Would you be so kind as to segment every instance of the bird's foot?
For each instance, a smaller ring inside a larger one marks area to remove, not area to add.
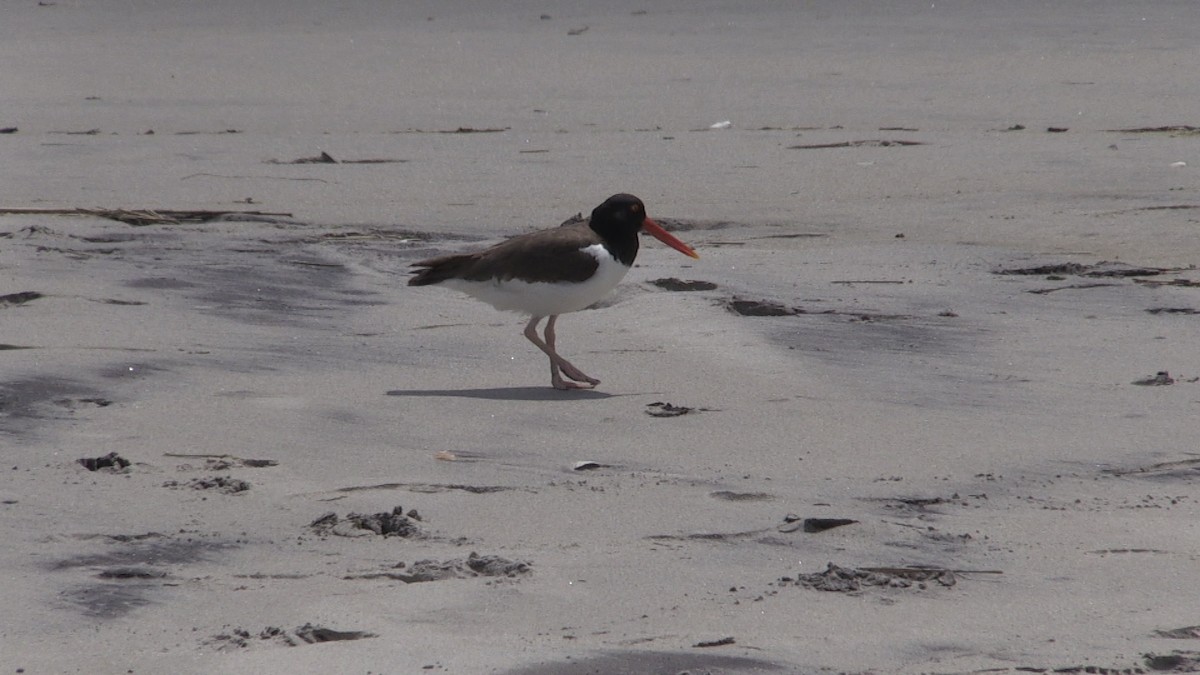
[[[587,383],[579,382],[558,378],[556,379],[552,379],[552,385],[555,389],[562,390],[589,390],[594,388],[596,384],[599,384],[599,381],[591,382]]]
[[[563,369],[563,374],[570,379],[580,383],[585,383],[594,386],[600,384],[599,380],[591,377],[580,371],[572,366],[572,367]]]
[[[558,367],[552,367],[552,384],[555,389],[563,390],[578,389],[592,389],[601,382],[598,379],[592,378],[568,363],[561,369],[561,375]],[[562,375],[566,375],[567,379],[563,379]]]

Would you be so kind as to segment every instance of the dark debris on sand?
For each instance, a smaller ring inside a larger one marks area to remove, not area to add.
[[[472,552],[466,559],[458,558],[444,561],[428,560],[416,561],[408,570],[409,582],[432,581],[451,578],[466,578],[483,576],[512,578],[529,574],[532,570],[531,563],[524,561],[512,560],[495,555],[482,555]]]
[[[1154,376],[1133,381],[1132,384],[1142,386],[1165,386],[1175,384],[1175,379],[1170,376],[1168,371],[1158,371]]]
[[[1059,277],[1064,276],[1080,276],[1106,278],[1135,277],[1157,276],[1172,271],[1180,271],[1163,268],[1140,267],[1112,261],[1102,261],[1095,264],[1084,264],[1072,262],[1040,265],[1020,268],[1001,269],[993,272],[998,275],[1047,276]]]
[[[186,487],[197,490],[211,490],[227,494],[235,494],[244,492],[250,489],[251,484],[247,481],[226,476],[212,476],[203,478],[195,478],[183,483],[174,480],[165,482],[163,487],[180,488]]]
[[[795,585],[822,591],[847,593],[860,591],[869,587],[899,588],[904,589],[915,587],[924,590],[928,582],[935,582],[945,587],[953,587],[956,583],[956,577],[953,571],[942,569],[906,568],[843,568],[830,562],[823,572],[799,575],[795,578],[785,577],[780,579],[781,585]]]
[[[784,519],[784,524],[777,527],[778,532],[787,533],[802,530],[806,533],[814,534],[841,527],[859,523],[857,520],[845,518],[822,518],[818,517],[802,518],[794,514],[787,514]]]
[[[93,472],[101,470],[108,470],[111,472],[119,472],[131,466],[131,462],[115,452],[111,452],[106,455],[100,457],[90,458],[80,458],[77,461],[88,470]]]
[[[242,649],[257,645],[268,646],[281,646],[292,647],[327,642],[353,640],[377,637],[377,634],[364,631],[341,631],[310,623],[290,630],[274,626],[269,626],[256,633],[252,633],[244,628],[236,627],[208,638],[205,643],[223,650]]]
[[[735,314],[752,317],[769,317],[792,316],[805,313],[801,308],[788,307],[779,303],[763,300],[750,300],[735,297],[726,303],[726,307]]]
[[[371,573],[350,575],[346,579],[376,579],[383,578],[401,581],[405,583],[418,583],[454,579],[485,577],[496,577],[512,579],[532,573],[532,565],[529,561],[513,560],[496,555],[481,555],[473,551],[467,558],[456,558],[442,561],[429,559],[420,560],[410,565],[401,562],[391,570]]]
[[[691,407],[675,405],[668,402],[662,402],[660,401],[647,404],[645,412],[650,416],[663,418],[670,417],[676,417],[688,414],[696,411],[696,409]]]
[[[23,304],[44,297],[42,293],[30,291],[26,291],[2,295],[0,295],[0,307],[13,306]]]
[[[717,284],[712,282],[699,280],[682,280],[674,277],[651,280],[649,283],[657,287],[668,291],[679,292],[689,292],[713,290],[717,288]]]
[[[391,512],[381,512],[373,514],[350,513],[344,518],[339,518],[335,512],[326,513],[312,522],[309,527],[317,533],[352,537],[373,534],[386,537],[419,538],[426,535],[416,523],[422,519],[415,509],[405,512],[402,506],[395,506]]]

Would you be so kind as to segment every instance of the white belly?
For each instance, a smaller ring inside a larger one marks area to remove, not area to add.
[[[582,249],[597,259],[598,266],[593,275],[585,281],[556,283],[542,282],[531,283],[514,279],[506,280],[472,281],[449,279],[440,284],[462,291],[503,311],[513,311],[539,317],[551,316],[582,310],[602,299],[617,286],[629,269],[612,257],[603,246],[598,244]]]

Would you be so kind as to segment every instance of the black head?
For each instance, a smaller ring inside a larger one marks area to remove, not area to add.
[[[607,231],[623,231],[637,234],[641,229],[646,217],[645,208],[641,200],[635,196],[628,194],[616,194],[594,209],[591,215],[591,227],[602,235]]]
[[[618,194],[612,196],[592,211],[589,223],[590,227],[603,239],[610,252],[625,265],[632,265],[639,248],[639,233],[646,219],[645,207],[639,198],[628,194]]]
[[[602,238],[609,251],[620,261],[627,266],[632,265],[639,248],[638,233],[644,231],[675,250],[693,258],[700,257],[691,247],[679,240],[646,215],[644,205],[637,197],[627,194],[618,194],[611,197],[593,210],[590,222],[591,229]]]

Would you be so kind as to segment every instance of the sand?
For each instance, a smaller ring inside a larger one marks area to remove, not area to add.
[[[0,437],[6,477],[0,484],[0,668],[23,673],[891,673],[1142,672],[1200,670],[1197,570],[1200,263],[1195,80],[1197,9],[1192,2],[650,3],[307,3],[57,2],[6,5],[0,25],[0,185]],[[405,287],[410,262],[558,223],[618,192],[631,192],[703,257],[694,262],[647,239],[636,266],[610,300],[559,321],[559,351],[603,383],[589,393],[550,390],[546,360],[519,334],[525,321],[444,289]]]

